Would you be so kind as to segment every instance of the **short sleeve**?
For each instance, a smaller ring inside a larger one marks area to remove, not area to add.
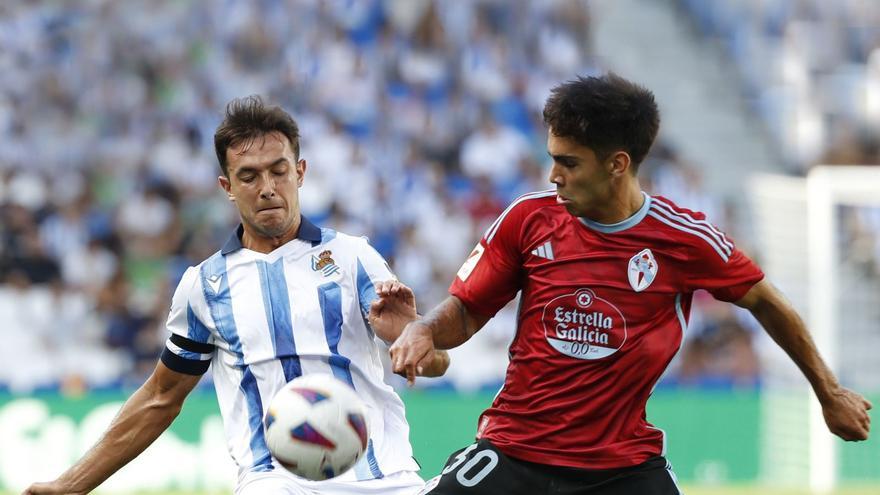
[[[764,273],[754,262],[734,245],[732,241],[715,229],[719,234],[718,242],[695,242],[692,257],[688,264],[688,273],[686,278],[689,292],[701,289],[707,290],[718,300],[728,302],[734,302],[742,298],[753,286],[764,278]]]
[[[460,299],[471,312],[486,316],[493,316],[511,300],[515,297],[520,288],[522,269],[521,239],[522,227],[527,211],[524,206],[513,203],[490,227],[459,270],[449,289],[450,294]]]
[[[357,291],[360,308],[365,318],[369,313],[370,307],[372,303],[376,298],[375,283],[390,280],[396,280],[397,278],[392,272],[386,260],[370,245],[366,239],[362,238],[357,241],[363,243],[358,250],[357,261]]]
[[[212,334],[209,328],[204,322],[207,316],[199,313],[206,313],[207,305],[205,301],[198,268],[190,267],[184,274],[174,293],[166,325],[171,332],[160,359],[168,368],[181,373],[199,375],[207,371],[215,350]]]

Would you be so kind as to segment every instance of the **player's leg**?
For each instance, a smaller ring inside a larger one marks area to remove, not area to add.
[[[473,495],[493,495],[497,494],[514,495],[530,495],[546,493],[547,479],[534,471],[530,464],[506,456],[485,439],[456,452],[451,455],[440,475],[428,481],[421,494],[438,495],[466,494]]]
[[[234,495],[264,495],[268,494],[277,495],[312,495],[315,493],[300,485],[290,476],[281,473],[271,472],[262,472],[258,473],[248,473],[239,482],[234,492]]]
[[[671,466],[665,458],[658,457],[652,459],[640,466],[630,474],[613,481],[599,491],[595,492],[595,495],[608,495],[624,493],[637,493],[643,495],[683,495],[677,484],[677,480],[672,470]]]
[[[314,493],[340,495],[416,495],[424,486],[424,480],[416,473],[412,471],[403,471],[385,476],[379,479],[356,481],[337,482],[332,479],[312,484]]]
[[[384,478],[384,486],[379,486],[376,490],[364,495],[416,495],[423,489],[425,482],[417,473],[408,471],[393,474]]]
[[[549,493],[560,495],[614,495],[625,494],[654,495],[681,495],[675,476],[668,461],[662,457],[655,457],[642,464],[630,468],[596,471],[582,471],[581,474],[567,470],[554,476]]]

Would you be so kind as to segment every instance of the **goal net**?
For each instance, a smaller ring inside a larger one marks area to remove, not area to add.
[[[880,167],[821,167],[813,168],[807,178],[767,175],[756,176],[750,183],[750,195],[759,260],[767,275],[786,295],[806,320],[819,351],[844,384],[877,401],[880,396]],[[785,354],[767,338],[759,347],[762,356],[763,384],[761,411],[761,480],[768,484],[810,488],[813,493],[824,493],[841,484],[880,483],[880,445],[876,423],[872,439],[867,442],[845,443],[828,433],[819,405],[799,371]]]

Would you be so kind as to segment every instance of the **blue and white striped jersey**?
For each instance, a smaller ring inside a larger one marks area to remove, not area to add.
[[[175,292],[167,324],[172,334],[161,357],[166,366],[176,371],[193,374],[204,373],[213,362],[213,376],[230,452],[242,475],[249,471],[266,471],[276,469],[265,442],[262,421],[265,405],[285,383],[303,374],[329,373],[353,386],[367,406],[371,437],[365,457],[339,481],[374,479],[399,471],[420,469],[412,457],[403,403],[393,389],[383,381],[383,368],[377,343],[366,318],[371,303],[376,297],[373,283],[394,278],[386,262],[364,239],[318,228],[303,217],[298,237],[266,255],[242,248],[240,240],[241,227],[221,250],[197,266],[188,268]]]

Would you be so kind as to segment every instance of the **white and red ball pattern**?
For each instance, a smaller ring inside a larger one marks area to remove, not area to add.
[[[313,374],[297,378],[286,384],[271,400],[264,419],[266,441],[270,451],[277,461],[293,474],[311,480],[319,481],[338,476],[352,468],[363,455],[367,447],[369,436],[366,408],[351,386],[329,375]]]

